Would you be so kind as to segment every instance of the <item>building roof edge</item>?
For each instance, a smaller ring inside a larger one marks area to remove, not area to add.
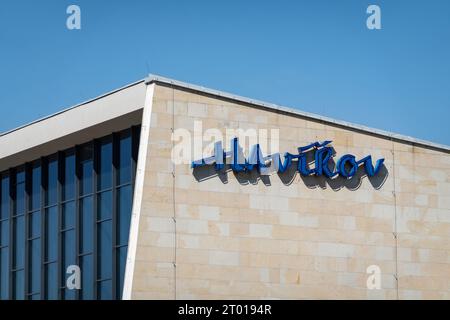
[[[350,129],[379,136],[393,140],[405,142],[422,147],[436,149],[447,152],[450,152],[450,146],[445,145],[400,134],[353,123],[299,110],[294,108],[281,106],[276,104],[266,102],[237,95],[226,92],[184,82],[157,75],[150,74],[145,80],[146,84],[157,83],[164,84],[186,89],[214,96],[219,98],[223,98],[272,110],[299,116],[317,121]]]
[[[103,94],[70,107],[64,109],[52,114],[43,117],[10,130],[0,133],[0,138],[7,135],[24,128],[43,121],[61,114],[71,110],[82,106],[110,95],[136,85],[145,81],[145,79],[142,79],[126,85]]]

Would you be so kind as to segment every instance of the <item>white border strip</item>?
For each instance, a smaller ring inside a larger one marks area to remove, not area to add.
[[[160,83],[167,84],[190,90],[215,96],[261,107],[272,110],[280,111],[295,115],[301,116],[307,118],[317,120],[326,124],[332,124],[376,135],[390,139],[394,139],[414,144],[423,147],[428,147],[442,150],[448,152],[450,151],[450,146],[419,139],[412,137],[374,128],[369,127],[327,117],[307,112],[301,111],[297,109],[285,107],[274,104],[261,101],[240,96],[217,90],[211,89],[156,75],[149,75],[145,81],[147,84],[154,83]]]
[[[129,235],[128,248],[125,272],[124,286],[122,298],[124,300],[131,300],[132,296],[133,281],[137,248],[139,228],[142,201],[143,197],[144,181],[147,156],[152,109],[155,84],[147,85],[141,129],[139,148],[135,182],[135,186],[133,198],[133,205],[132,212]]]
[[[117,89],[113,90],[101,95],[91,99],[85,101],[57,112],[52,114],[33,121],[29,123],[20,126],[12,129],[5,132],[0,133],[0,137],[13,133],[24,128],[46,120],[71,110],[77,108],[105,97],[126,89],[130,87],[134,86],[145,81],[146,80],[140,80],[121,87]]]

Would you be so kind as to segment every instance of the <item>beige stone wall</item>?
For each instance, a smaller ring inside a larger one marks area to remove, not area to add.
[[[396,142],[300,118],[164,87],[155,86],[145,181],[132,293],[133,299],[260,299],[398,299],[418,298],[423,299],[450,299],[450,154]],[[287,186],[277,174],[270,176],[270,186],[261,182],[245,183],[229,171],[227,184],[217,177],[197,182],[189,165],[173,165],[171,161],[171,127],[193,130],[194,120],[203,120],[203,128],[280,128],[280,151],[296,152],[296,148],[314,141],[332,140],[338,157],[347,153],[361,157],[370,154],[376,159],[384,157],[388,175],[380,189],[374,188],[380,181],[363,178],[359,187],[355,188],[355,181],[341,182],[341,189],[319,178],[305,179],[296,174],[292,182]],[[368,290],[366,267],[377,264],[382,270],[382,290]]]

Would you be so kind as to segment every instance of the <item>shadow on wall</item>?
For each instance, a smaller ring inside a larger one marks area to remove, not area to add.
[[[350,178],[346,178],[339,176],[332,178],[328,178],[324,176],[315,176],[317,175],[301,176],[297,169],[297,162],[293,161],[291,166],[284,173],[277,173],[278,177],[284,185],[289,185],[294,182],[296,175],[300,175],[301,179],[306,186],[311,189],[319,188],[324,189],[330,188],[336,192],[345,187],[349,190],[356,190],[360,188],[363,180],[366,176],[374,189],[381,189],[388,177],[389,173],[384,163],[377,175],[370,177],[365,173],[363,166],[359,167],[356,174]],[[223,170],[217,171],[214,165],[205,165],[205,166],[194,168],[193,173],[196,180],[200,182],[218,177],[224,184],[228,183],[228,174],[233,174],[241,185],[256,184],[260,181],[267,186],[271,186],[271,179],[275,178],[275,174],[270,176],[260,175],[256,169],[249,172],[242,172],[236,173],[232,171],[230,165],[226,165]],[[335,169],[335,163],[331,160],[329,167]]]

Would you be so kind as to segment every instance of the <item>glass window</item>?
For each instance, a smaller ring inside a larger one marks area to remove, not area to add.
[[[1,192],[0,196],[1,196],[0,202],[1,200],[0,213],[0,220],[9,218],[10,212],[9,213],[10,208],[9,193],[9,177],[4,177],[1,181]]]
[[[24,168],[20,169],[17,173],[16,178],[16,184],[25,183],[25,173],[23,169]]]
[[[71,201],[64,204],[63,203],[62,210],[62,227],[65,231],[65,229],[73,228],[75,227],[76,217],[76,208],[75,201]]]
[[[117,199],[118,205],[117,204],[118,212],[118,230],[117,245],[124,245],[128,244],[128,238],[130,225],[132,205],[132,189],[131,185],[127,185],[118,189],[117,195]]]
[[[110,220],[99,223],[98,240],[98,264],[99,262],[98,271],[99,272],[98,277],[100,279],[110,279],[112,275],[112,224],[111,220]]]
[[[41,204],[41,167],[37,164],[35,164],[32,169],[32,177],[31,186],[31,210],[34,210],[39,208]]]
[[[67,273],[68,267],[72,265],[76,265],[76,255],[77,257],[76,250],[75,231],[73,228],[72,230],[64,232],[62,236],[63,236],[63,258],[64,256],[62,275],[63,276],[62,280],[63,286],[66,286],[67,279],[71,275]],[[64,298],[67,300],[72,300],[76,298],[76,290],[66,288],[64,291]]]
[[[111,219],[112,217],[112,192],[110,191],[105,191],[107,192],[100,193],[98,199],[98,214],[97,218],[100,222],[100,220]]]
[[[99,155],[100,153],[99,166],[99,173],[98,190],[104,190],[112,187],[112,143],[109,139],[100,144],[100,150]]]
[[[121,137],[119,143],[120,156],[119,157],[118,183],[119,185],[131,182],[132,171],[131,167],[132,157],[132,150],[131,135],[127,134]]]
[[[81,191],[80,189],[81,195],[89,194],[92,193],[92,178],[93,162],[91,161],[86,161],[81,164],[82,177],[81,184]]]
[[[64,279],[63,283],[65,284],[66,276],[66,272],[68,267],[76,264],[76,249],[75,234],[75,230],[71,229],[73,230],[65,231],[63,234],[63,249],[64,255],[63,253],[64,261],[63,265],[64,267],[63,273],[64,275]]]
[[[47,197],[46,201],[46,205],[53,205],[57,203],[57,196],[58,174],[58,161],[55,159],[49,161],[48,166],[48,175],[47,188],[46,197]]]
[[[80,150],[80,177],[81,181],[80,186],[80,194],[83,195],[92,193],[93,185],[93,148],[92,144],[83,146]]]
[[[82,279],[81,288],[81,298],[84,300],[89,300],[93,299],[94,295],[93,291],[95,282],[93,268],[93,255],[89,254],[81,257],[81,275]]]
[[[106,280],[98,283],[98,291],[99,299],[104,300],[110,300],[113,298],[112,295],[112,281],[110,280]]]
[[[8,299],[9,295],[9,248],[3,248],[1,249],[0,250],[0,300],[4,300]]]
[[[0,175],[0,299],[79,299],[114,299],[122,296],[133,195],[133,182],[132,149],[134,136],[129,129],[100,139],[98,143],[90,142],[81,146],[31,162],[30,166],[22,165],[10,171]],[[70,275],[66,272],[68,267],[78,263],[81,271],[81,291],[67,289],[66,282]]]
[[[125,269],[126,265],[127,251],[128,247],[124,246],[117,249],[118,262],[117,265],[118,265],[117,286],[117,290],[118,290],[117,294],[121,299],[121,295],[123,291],[124,281]]]
[[[81,253],[89,253],[93,251],[93,228],[94,224],[93,209],[93,196],[89,196],[81,199],[81,227],[82,231],[81,244]]]
[[[76,298],[76,294],[77,290],[75,289],[67,289],[67,287],[64,291],[64,299],[67,300],[75,300]]]
[[[75,196],[75,155],[72,153],[70,153],[66,155],[65,160],[65,171],[64,175],[63,196],[63,200],[69,200],[74,198]]]
[[[25,253],[25,232],[24,215],[14,218],[14,242],[15,246],[14,251],[14,267],[17,269],[22,268],[24,267]]]
[[[16,178],[16,207],[15,214],[17,215],[24,214],[25,210],[25,175],[24,171],[21,171],[17,173]]]
[[[56,260],[58,251],[57,252],[58,246],[58,209],[56,206],[47,209],[46,224],[46,261],[50,262]]]
[[[29,270],[30,288],[30,293],[36,293],[40,292],[41,268],[41,242],[39,237],[37,239],[30,241],[30,258],[31,266]]]
[[[25,296],[25,292],[24,289],[25,287],[24,270],[20,270],[13,273],[14,291],[14,298],[18,300],[24,300]]]
[[[0,222],[0,247],[7,246],[9,242],[9,220],[2,220],[4,221]]]
[[[9,233],[10,225],[9,221],[10,214],[9,210],[10,206],[9,187],[9,177],[6,176],[1,179],[1,183],[0,187],[1,191],[0,196],[0,248],[0,270],[0,300],[5,300],[9,298],[9,241],[10,231]]]
[[[56,262],[46,265],[46,289],[47,299],[51,300],[55,300],[58,299],[58,264]]]
[[[32,238],[39,237],[41,233],[41,213],[42,212],[38,211],[30,214],[29,229],[29,237]]]

